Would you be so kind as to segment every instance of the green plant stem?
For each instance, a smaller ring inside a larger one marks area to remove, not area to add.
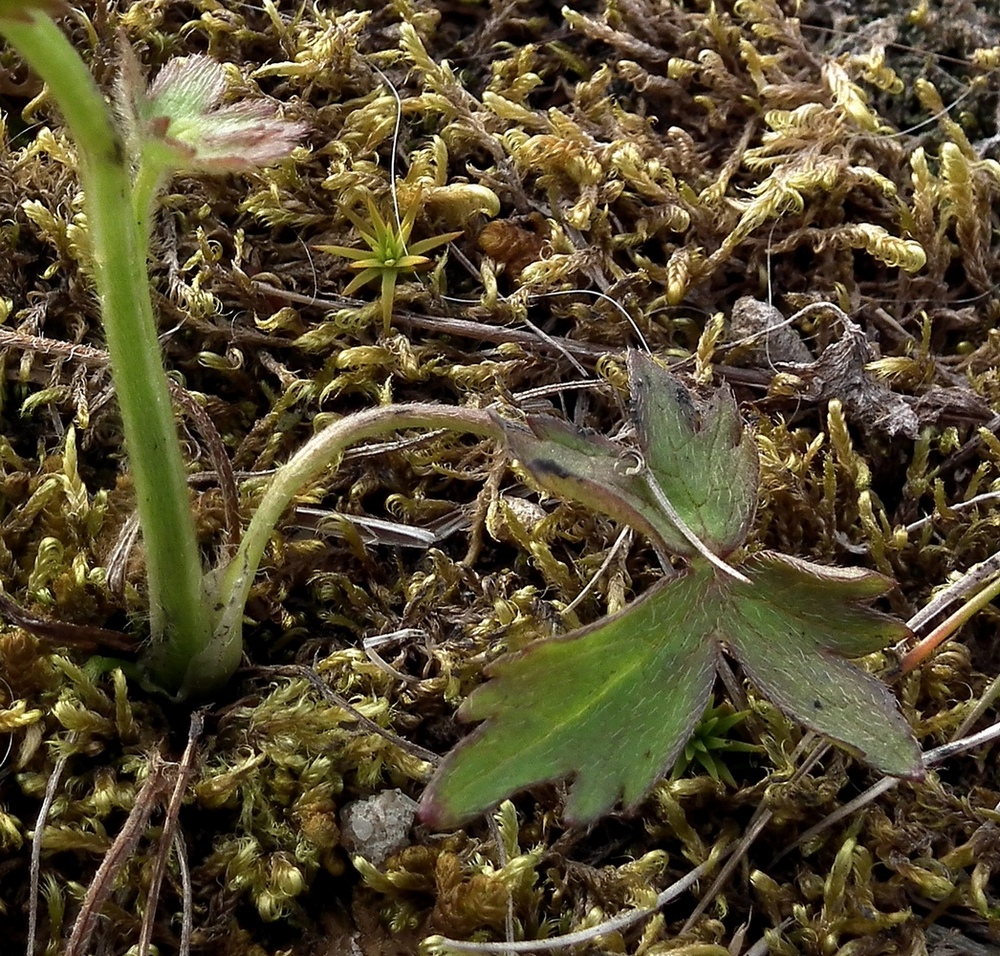
[[[280,518],[295,496],[324,470],[334,464],[348,447],[360,441],[405,428],[437,429],[442,428],[493,438],[502,438],[502,431],[486,410],[429,404],[389,405],[349,415],[331,424],[315,435],[275,473],[255,511],[234,558],[221,572],[215,603],[224,607],[216,631],[219,640],[237,641],[245,603],[266,546]]]
[[[102,94],[75,49],[51,18],[31,11],[25,19],[0,18],[0,30],[42,79],[62,112],[77,147],[94,265],[94,272],[137,500],[145,550],[152,635],[156,652],[149,676],[153,682],[172,694],[182,690],[189,667],[212,639],[211,620],[206,608],[202,572],[184,466],[173,417],[150,298],[147,265],[148,239],[140,222],[148,220],[148,208],[134,215],[130,162]],[[219,673],[198,675],[202,687],[217,686],[227,680],[238,660],[219,661]]]
[[[897,669],[900,674],[908,673],[924,662],[937,647],[953,635],[976,614],[994,600],[1000,593],[1000,574],[984,588],[964,603],[901,658]]]
[[[132,187],[132,202],[138,233],[144,244],[148,255],[148,245],[152,229],[152,221],[155,211],[157,198],[169,176],[169,169],[161,164],[154,163],[146,156],[141,156]]]

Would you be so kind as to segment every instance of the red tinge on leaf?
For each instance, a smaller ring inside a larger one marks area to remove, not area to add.
[[[178,169],[215,173],[242,172],[278,161],[288,156],[308,127],[305,123],[280,119],[271,103],[262,99],[223,103],[227,82],[225,66],[208,56],[198,55],[177,58],[167,62],[147,90],[142,78],[139,64],[129,47],[125,45],[116,92],[118,109],[136,153],[146,154],[158,148],[163,152],[163,164]]]

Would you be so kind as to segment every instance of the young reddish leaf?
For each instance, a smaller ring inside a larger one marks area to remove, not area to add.
[[[716,554],[724,557],[741,545],[746,538],[755,509],[758,478],[758,457],[752,436],[744,431],[734,398],[728,389],[720,389],[701,409],[695,407],[686,388],[648,355],[633,350],[628,356],[634,421],[640,448],[652,475],[668,500],[696,537]],[[683,555],[689,551],[672,547]]]
[[[436,827],[453,827],[478,815],[515,790],[540,782],[574,775],[565,812],[571,821],[590,822],[609,810],[619,798],[633,807],[661,774],[669,771],[705,711],[715,670],[715,646],[705,637],[709,622],[702,613],[714,573],[703,569],[660,584],[619,614],[572,633],[536,643],[495,663],[489,670],[494,679],[476,690],[458,711],[461,719],[487,721],[446,757],[422,798],[422,820]]]
[[[903,623],[862,605],[890,589],[890,580],[866,570],[827,568],[774,553],[757,554],[740,568],[750,577],[753,585],[725,582],[730,591],[728,612],[720,615],[720,635],[758,689],[782,710],[813,730],[847,745],[870,764],[888,774],[919,779],[923,774],[921,752],[893,696],[882,682],[840,658],[865,655],[906,637],[910,631]]]
[[[228,83],[225,66],[210,57],[200,54],[170,59],[147,89],[137,58],[129,45],[123,43],[121,68],[115,91],[117,108],[135,155],[155,157],[158,164],[171,169],[219,173],[242,172],[273,163],[288,156],[308,127],[303,123],[284,120],[276,115],[274,107],[266,100],[243,100],[232,103],[223,103]]]

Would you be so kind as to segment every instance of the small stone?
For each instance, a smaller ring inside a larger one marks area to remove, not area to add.
[[[387,790],[367,798],[355,801],[345,806],[341,811],[341,844],[351,855],[359,855],[375,866],[379,866],[390,856],[408,845],[410,831],[416,815],[418,803],[399,790]]]

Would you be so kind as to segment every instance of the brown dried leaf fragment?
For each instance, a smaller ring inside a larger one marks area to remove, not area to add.
[[[868,429],[915,438],[919,427],[918,417],[911,407],[898,395],[866,370],[866,366],[879,357],[877,350],[867,339],[861,327],[841,313],[844,330],[839,340],[826,348],[820,357],[813,364],[794,370],[804,384],[803,396],[811,401],[824,402],[839,398],[847,411],[857,422]]]
[[[545,222],[539,214],[533,213],[526,221],[533,229],[526,229],[514,219],[497,220],[487,223],[479,235],[477,244],[484,253],[498,263],[505,265],[507,273],[513,280],[518,280],[523,270],[530,264],[541,259],[547,242],[544,232]]]
[[[0,20],[11,20],[21,22],[30,22],[37,13],[44,13],[54,17],[64,15],[70,12],[71,8],[64,0],[0,0]]]

